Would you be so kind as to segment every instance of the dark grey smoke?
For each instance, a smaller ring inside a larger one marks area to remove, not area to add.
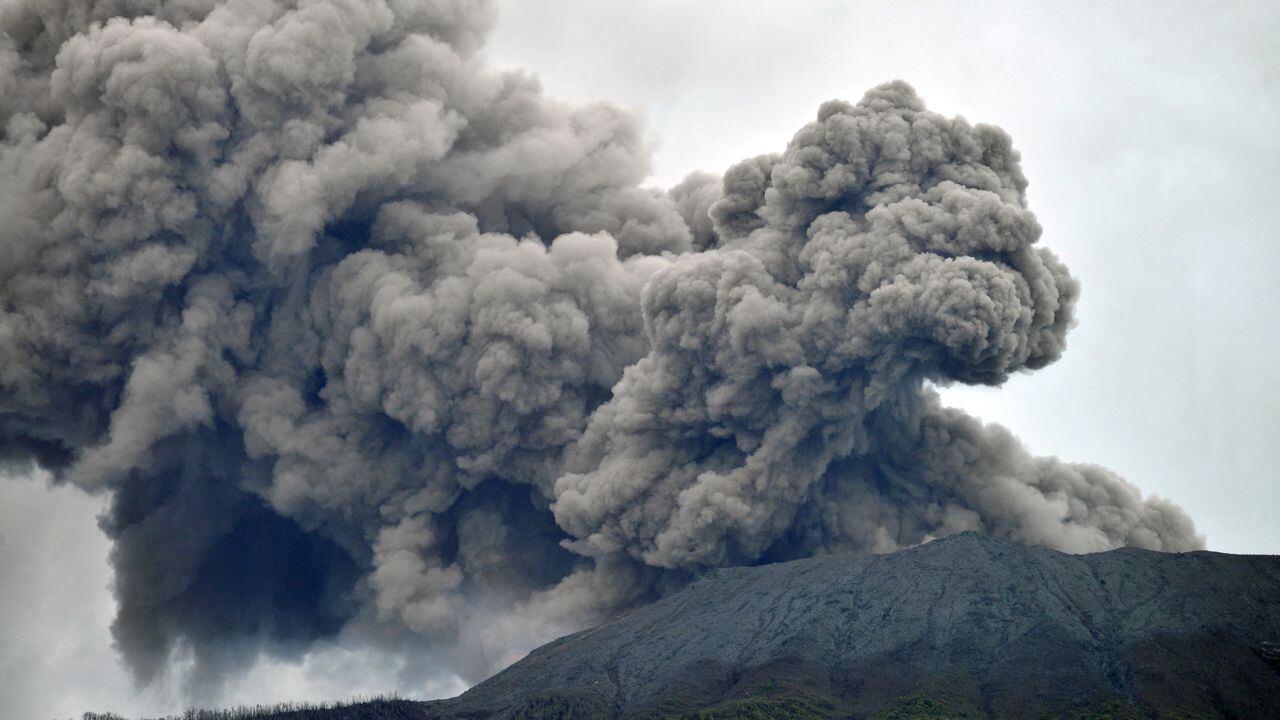
[[[478,52],[495,14],[487,3],[401,0],[0,0],[0,453],[6,462],[35,460],[63,480],[112,497],[102,525],[115,544],[118,646],[143,680],[157,676],[176,653],[191,653],[198,676],[211,678],[258,652],[303,653],[311,641],[357,626],[376,638],[412,629],[448,664],[474,680],[535,643],[675,587],[707,568],[797,557],[843,549],[880,552],[969,529],[1078,552],[1127,545],[1178,551],[1203,544],[1185,514],[1101,469],[1030,456],[1007,431],[942,407],[927,382],[1001,383],[1016,371],[1042,367],[1060,356],[1078,286],[1039,239],[1015,152],[1002,130],[931,114],[905,83],[881,85],[855,105],[830,101],[781,154],[748,159],[719,178],[697,173],[667,194],[641,188],[650,152],[636,119],[608,105],[573,108],[545,98],[531,76],[489,71]]]

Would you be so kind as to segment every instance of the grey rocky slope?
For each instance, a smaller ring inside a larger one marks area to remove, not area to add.
[[[905,702],[981,717],[1075,716],[1103,710],[1117,717],[1280,717],[1280,667],[1274,647],[1280,639],[1280,556],[1231,556],[1212,552],[1162,553],[1127,548],[1089,555],[1071,555],[966,533],[889,555],[833,555],[758,567],[717,570],[667,598],[599,626],[552,642],[455,700],[431,705],[443,716],[498,717],[559,703],[569,717],[575,705],[588,716],[707,707],[785,690],[823,699],[833,716],[873,717]]]

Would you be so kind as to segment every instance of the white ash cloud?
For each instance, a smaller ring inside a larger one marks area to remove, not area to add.
[[[477,679],[531,644],[657,595],[710,567],[770,561],[841,549],[881,552],[968,528],[1075,551],[1130,545],[1175,550],[1202,546],[1188,517],[1102,469],[1030,456],[1008,432],[941,407],[926,382],[998,383],[1061,355],[1078,286],[1039,239],[1016,153],[1002,130],[932,114],[903,82],[877,87],[858,103],[828,102],[782,153],[745,160],[720,178],[699,172],[667,193],[641,187],[651,152],[639,121],[608,104],[574,108],[546,98],[533,77],[489,70],[479,52],[495,14],[488,4],[396,0],[2,1],[0,20],[0,456],[37,462],[63,481],[111,496],[103,527],[114,543],[117,644],[142,680],[157,676],[177,649],[195,654],[198,678],[213,680],[252,653],[294,654],[345,629],[419,634],[439,658]]]

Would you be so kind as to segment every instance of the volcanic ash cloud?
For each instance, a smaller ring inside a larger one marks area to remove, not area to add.
[[[1078,286],[1039,238],[1016,153],[1002,130],[930,113],[906,83],[881,85],[856,104],[829,101],[780,154],[747,159],[719,178],[697,173],[667,193],[641,188],[650,151],[638,120],[608,104],[574,108],[546,98],[531,76],[489,70],[479,52],[495,13],[488,4],[389,0],[4,1],[0,12],[0,453],[8,462],[38,462],[64,481],[111,495],[102,526],[114,543],[117,644],[142,680],[158,676],[177,650],[193,654],[198,677],[213,678],[259,652],[302,654],[315,640],[357,631],[372,642],[411,630],[442,664],[475,680],[534,644],[665,592],[709,569],[845,550],[882,552],[968,529],[1077,552],[1129,545],[1174,551],[1202,546],[1187,515],[1100,468],[1030,456],[1009,432],[942,406],[926,382],[1000,384],[1016,371],[1040,368],[1061,355]]]

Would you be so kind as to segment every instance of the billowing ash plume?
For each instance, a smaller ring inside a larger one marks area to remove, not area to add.
[[[885,551],[968,528],[1079,552],[1126,545],[1175,550],[1200,546],[1189,518],[1102,469],[1029,456],[1009,433],[942,406],[927,382],[1001,383],[1017,370],[1040,368],[1060,356],[1078,287],[1039,238],[1015,152],[1003,131],[930,113],[905,83],[882,85],[856,104],[828,102],[781,154],[745,160],[720,178],[698,173],[666,194],[641,188],[649,151],[637,120],[605,104],[574,109],[547,99],[530,76],[489,71],[478,53],[494,14],[488,5],[442,0],[2,0],[0,7],[0,447],[6,460],[36,460],[64,481],[111,494],[103,528],[114,541],[118,645],[142,679],[153,677],[180,647],[209,675],[232,653],[294,652],[356,624],[386,635],[410,629],[473,680],[533,643],[659,594],[706,569],[842,550]]]

